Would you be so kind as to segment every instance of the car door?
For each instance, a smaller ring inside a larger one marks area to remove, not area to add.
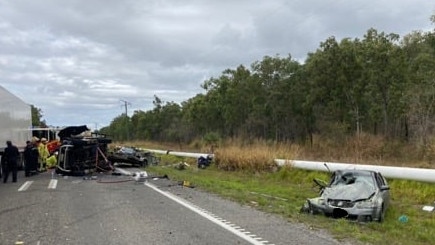
[[[390,199],[390,195],[389,188],[388,184],[385,178],[378,172],[375,174],[376,181],[382,197],[385,209],[387,207],[388,207]]]

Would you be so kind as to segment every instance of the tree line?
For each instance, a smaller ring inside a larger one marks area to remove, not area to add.
[[[332,36],[321,43],[317,50],[308,54],[305,62],[299,62],[291,57],[265,56],[262,60],[253,62],[249,68],[242,65],[224,70],[220,76],[209,78],[201,86],[205,91],[179,104],[172,102],[163,102],[158,96],[154,96],[153,109],[148,111],[136,110],[132,116],[120,115],[112,120],[111,124],[100,130],[118,140],[145,140],[179,142],[190,142],[195,139],[204,138],[211,140],[233,137],[245,139],[260,139],[285,142],[312,143],[314,135],[337,137],[366,133],[393,139],[416,142],[423,145],[429,144],[434,132],[435,86],[435,30],[426,32],[415,31],[401,38],[397,34],[380,32],[370,28],[362,38],[346,38],[339,40]],[[435,15],[430,19],[435,25]]]

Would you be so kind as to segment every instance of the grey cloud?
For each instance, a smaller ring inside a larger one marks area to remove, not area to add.
[[[79,124],[106,125],[124,110],[121,99],[132,103],[128,111],[151,109],[154,94],[166,102],[173,101],[179,103],[203,91],[199,86],[207,78],[219,76],[224,69],[233,68],[241,64],[247,66],[267,55],[291,56],[303,61],[308,52],[315,51],[320,42],[333,35],[338,38],[351,37],[361,37],[371,26],[381,31],[405,34],[417,29],[432,28],[428,17],[435,12],[435,4],[425,0],[335,1],[313,0],[282,1],[278,0],[266,1],[228,1],[202,1],[198,0],[180,1],[169,0],[165,1],[109,0],[103,2],[78,0],[65,1],[49,0],[29,1],[16,0],[0,2],[0,72],[1,79],[0,84],[19,96],[29,103],[41,108],[48,123],[55,125]]]

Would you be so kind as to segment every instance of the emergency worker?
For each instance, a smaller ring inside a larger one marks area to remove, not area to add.
[[[45,138],[41,138],[40,144],[38,146],[39,158],[38,156],[39,170],[40,172],[44,172],[46,169],[46,161],[49,156],[49,152],[46,143],[47,145],[47,139]]]
[[[35,141],[31,142],[32,141],[27,141],[26,143],[26,147],[24,151],[25,165],[25,176],[27,177],[31,176],[32,171],[37,171],[38,160],[39,152]]]
[[[13,145],[11,141],[8,140],[6,143],[7,146],[4,151],[4,156],[3,154],[2,160],[4,160],[3,171],[4,175],[3,178],[3,183],[6,183],[8,179],[9,175],[9,174],[12,170],[12,182],[17,182],[17,162],[19,157],[19,153],[18,148],[14,145]]]
[[[51,156],[47,158],[46,163],[47,170],[48,169],[52,169],[56,167],[57,163],[57,157],[58,153],[56,150]]]

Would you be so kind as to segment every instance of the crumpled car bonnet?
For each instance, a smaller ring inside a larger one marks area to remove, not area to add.
[[[347,200],[351,201],[362,200],[367,199],[373,195],[375,191],[374,187],[368,184],[360,182],[346,185],[337,185],[325,188],[322,196],[324,199]]]

